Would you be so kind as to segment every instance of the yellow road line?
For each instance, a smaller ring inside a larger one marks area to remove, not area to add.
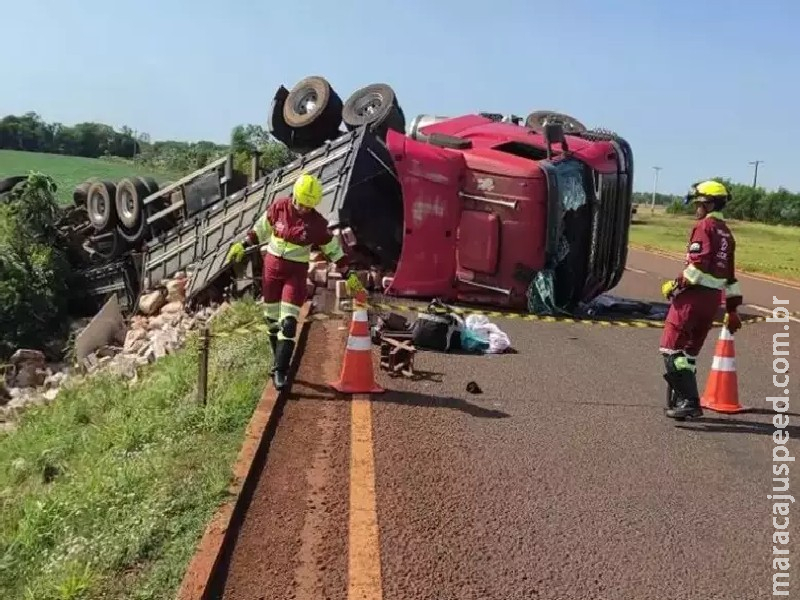
[[[375,481],[375,467],[373,449],[371,403],[368,395],[353,395],[351,402],[351,450],[350,473],[349,542],[348,600],[382,600],[382,589],[379,536],[377,517]]]

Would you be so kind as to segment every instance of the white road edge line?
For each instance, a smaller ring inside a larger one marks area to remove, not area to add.
[[[767,283],[797,291],[800,290],[800,285],[786,283],[758,276],[757,274],[745,273],[737,273],[737,277],[739,280],[746,279]],[[630,249],[641,253],[659,257],[681,263],[685,262],[683,259],[679,258],[636,248],[632,248]]]
[[[761,312],[767,314],[773,314],[773,311],[763,307],[756,305],[750,304],[746,304],[747,307]],[[800,319],[796,317],[790,316],[789,315],[788,319],[794,322],[800,323]]]
[[[636,273],[643,274],[648,274],[648,272],[646,271],[630,267],[625,267],[627,271],[628,270]]]

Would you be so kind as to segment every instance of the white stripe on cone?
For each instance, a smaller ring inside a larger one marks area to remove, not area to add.
[[[350,350],[363,351],[367,351],[371,350],[372,346],[372,342],[369,337],[353,336],[349,336],[347,343],[347,349]]]
[[[720,337],[719,339],[727,341],[730,341],[734,339],[733,336],[727,328],[727,327],[723,326],[721,329]]]
[[[714,356],[712,364],[712,370],[720,371],[725,372],[735,372],[736,368],[735,361],[735,357],[722,357]]]
[[[356,322],[368,322],[368,314],[366,310],[356,310],[353,313],[352,321]]]

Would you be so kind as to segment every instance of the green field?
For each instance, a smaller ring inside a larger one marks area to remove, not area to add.
[[[728,223],[736,239],[736,263],[738,268],[756,273],[800,281],[800,227],[781,226],[741,221],[729,220]],[[685,253],[688,239],[694,220],[692,216],[672,215],[659,211],[651,216],[650,207],[640,207],[630,231],[630,244],[667,252]]]
[[[90,178],[106,179],[114,181],[131,176],[147,176],[155,178],[159,183],[177,180],[181,175],[155,172],[117,158],[109,159],[96,159],[49,154],[4,150],[0,150],[0,179],[11,176],[24,175],[31,171],[39,171],[53,178],[58,186],[58,198],[60,203],[67,204],[72,202],[72,193],[75,186]]]
[[[255,331],[248,335],[211,339],[207,407],[196,401],[197,337],[191,337],[184,349],[145,368],[136,384],[108,375],[67,386],[51,405],[28,409],[18,430],[0,439],[0,598],[26,600],[172,600],[209,519],[227,495],[234,462],[243,441],[244,431],[268,378],[269,344],[266,334]],[[262,320],[260,305],[251,300],[236,302],[216,320],[211,332],[227,331]]]

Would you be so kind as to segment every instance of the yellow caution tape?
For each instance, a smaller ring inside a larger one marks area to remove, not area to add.
[[[605,327],[638,328],[662,329],[665,321],[657,320],[636,319],[626,320],[599,320],[586,318],[582,319],[570,317],[534,315],[529,313],[494,311],[484,311],[463,307],[450,307],[450,311],[439,308],[429,310],[425,304],[413,305],[386,303],[368,303],[368,307],[375,310],[397,312],[422,312],[440,314],[451,312],[461,315],[474,314],[484,315],[491,318],[516,319],[531,322],[558,323],[565,323]],[[263,322],[254,322],[233,329],[211,333],[211,337],[223,338],[268,332],[268,326]],[[345,319],[348,309],[340,312],[319,312],[308,315],[306,321],[322,321],[334,319]],[[741,321],[743,326],[767,321],[768,316],[755,316],[751,317],[740,315]],[[725,324],[721,321],[714,321],[714,327],[720,327]],[[800,316],[800,310],[789,314],[795,318]]]

